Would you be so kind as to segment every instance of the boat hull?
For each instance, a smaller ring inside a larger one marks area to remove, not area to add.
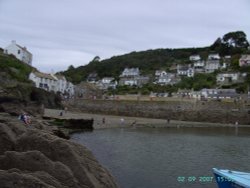
[[[249,180],[249,184],[247,178],[250,177],[247,173],[235,171],[225,170],[221,170],[214,168],[213,170],[215,178],[219,188],[250,188],[250,178]]]

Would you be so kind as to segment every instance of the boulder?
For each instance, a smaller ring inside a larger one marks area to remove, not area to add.
[[[17,151],[7,151],[4,155],[0,156],[0,169],[6,170],[14,168],[24,171],[34,172],[39,171],[46,172],[52,176],[60,182],[63,186],[75,188],[81,188],[78,184],[78,182],[74,177],[70,169],[65,165],[60,162],[54,162],[52,161],[39,151],[15,152]]]
[[[17,146],[16,144],[17,151],[21,152],[26,151],[33,150],[37,150],[41,151],[44,155],[53,161],[58,161],[64,164],[69,167],[72,172],[74,176],[79,182],[81,186],[104,188],[105,187],[110,188],[117,187],[117,186],[112,177],[107,170],[102,167],[95,159],[91,152],[83,146],[67,140],[59,138],[51,134],[41,131],[32,130],[28,130],[27,132],[20,137],[17,141]]]
[[[32,175],[19,172],[13,172],[4,170],[0,170],[0,179],[1,187],[6,188],[55,188],[55,186],[50,186],[52,185],[47,184],[38,178]]]

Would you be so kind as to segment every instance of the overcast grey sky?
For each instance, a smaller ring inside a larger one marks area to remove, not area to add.
[[[9,44],[11,40],[15,40],[22,46],[26,46],[33,55],[33,65],[43,71],[49,72],[53,69],[54,71],[65,70],[70,65],[78,66],[86,64],[97,55],[104,59],[117,55],[121,55],[133,51],[138,51],[150,49],[162,48],[199,47],[211,45],[217,37],[221,37],[228,32],[240,30],[244,31],[250,40],[250,0],[0,0],[0,47],[4,48]]]

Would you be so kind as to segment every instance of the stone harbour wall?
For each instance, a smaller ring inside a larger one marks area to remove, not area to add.
[[[74,110],[78,110],[82,112],[93,113],[98,113],[110,115],[117,115],[128,116],[143,117],[154,118],[169,119],[187,121],[207,122],[220,123],[235,123],[236,121],[241,124],[250,124],[250,105],[246,102],[231,102],[209,101],[175,101],[160,102],[154,101],[128,101],[106,100],[86,100],[78,99],[73,101],[69,101],[67,105]]]

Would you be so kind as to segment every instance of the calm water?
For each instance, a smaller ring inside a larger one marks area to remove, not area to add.
[[[214,167],[244,171],[250,171],[250,131],[241,129],[237,130],[226,128],[221,129],[217,128],[179,128],[181,129],[173,128],[158,129],[150,128],[141,128],[139,129],[117,129],[97,130],[93,132],[85,133],[77,133],[72,136],[72,140],[87,146],[94,154],[101,164],[107,168],[115,178],[121,188],[168,188],[187,187],[196,188],[205,187],[210,188],[217,187],[214,179],[209,178],[200,183],[199,177],[213,177],[212,168]]]

